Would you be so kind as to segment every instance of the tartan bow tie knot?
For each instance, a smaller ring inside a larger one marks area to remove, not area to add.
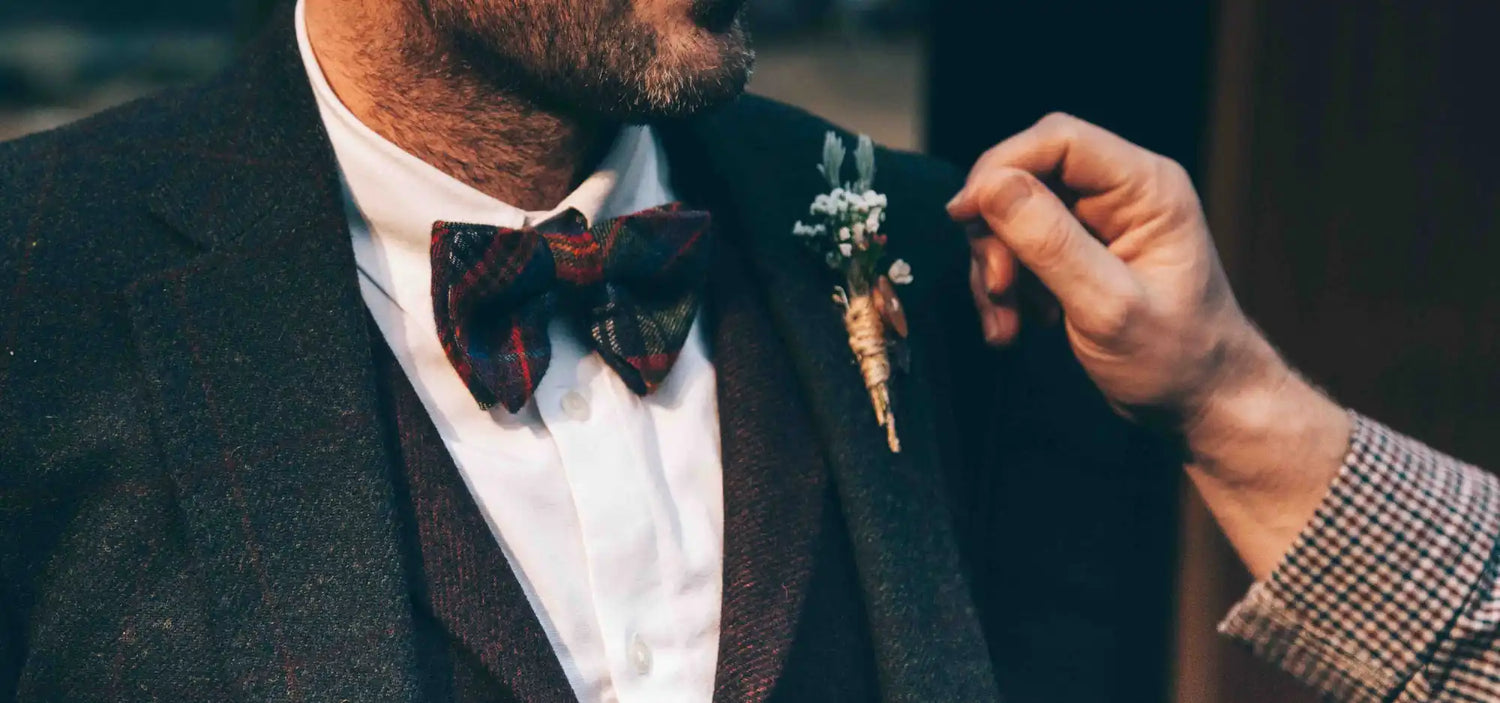
[[[519,229],[438,221],[433,227],[431,244],[433,304],[437,331],[446,355],[479,405],[487,409],[498,403],[514,414],[531,398],[550,362],[549,324],[554,314],[565,313],[577,324],[584,338],[630,389],[641,396],[654,390],[665,378],[685,342],[696,315],[707,270],[710,217],[707,212],[686,210],[674,203],[591,225],[573,208],[535,226]]]

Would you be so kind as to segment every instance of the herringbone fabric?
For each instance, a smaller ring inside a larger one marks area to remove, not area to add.
[[[482,408],[498,404],[516,413],[531,397],[551,361],[547,326],[555,313],[564,312],[577,320],[599,355],[635,393],[645,395],[664,381],[693,324],[704,274],[710,218],[707,212],[683,210],[679,204],[670,204],[589,226],[583,215],[572,208],[533,228],[514,229],[437,221],[432,238],[434,316],[442,345],[457,372]]]
[[[538,703],[571,703],[577,699],[522,588],[420,400],[378,331],[373,334],[388,428],[394,433],[399,507],[409,550],[403,557],[410,581],[414,621],[429,641],[416,658],[432,698],[461,703],[493,703],[497,701],[523,700]]]

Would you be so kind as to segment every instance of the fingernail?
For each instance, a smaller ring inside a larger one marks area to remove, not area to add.
[[[1014,177],[1006,180],[995,194],[993,200],[995,211],[991,215],[1002,221],[1009,220],[1026,202],[1032,196],[1030,183],[1026,178]]]
[[[958,193],[947,203],[946,207],[949,211],[953,210],[966,196],[968,190],[965,188]]]
[[[1010,322],[1009,315],[1009,311],[1001,309],[991,310],[990,316],[993,318],[991,324],[995,332],[990,340],[991,344],[1003,343],[1009,340],[1005,335],[1008,330]]]
[[[985,268],[984,279],[988,293],[992,296],[1003,294],[1009,282],[1007,272],[1002,269],[1002,264],[994,257],[988,257],[985,262]]]
[[[984,311],[980,311],[980,318],[983,337],[986,343],[993,344],[997,335],[997,330],[991,316]]]

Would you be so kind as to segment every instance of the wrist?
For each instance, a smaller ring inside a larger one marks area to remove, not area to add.
[[[1241,366],[1213,390],[1183,434],[1188,474],[1219,523],[1255,576],[1264,579],[1289,549],[1322,502],[1343,463],[1353,425],[1346,411],[1296,373],[1248,323],[1250,336],[1235,363]]]
[[[1352,426],[1345,410],[1293,370],[1254,327],[1246,323],[1242,339],[1226,355],[1225,368],[1181,430],[1188,464],[1226,483],[1249,490],[1268,490],[1287,484],[1296,467],[1278,465],[1273,459],[1284,461],[1331,457],[1341,464]]]
[[[1277,429],[1277,411],[1296,402],[1287,396],[1298,395],[1300,379],[1269,343],[1249,322],[1245,321],[1224,345],[1220,361],[1184,416],[1180,431],[1189,464],[1211,468],[1218,467],[1230,447],[1275,433]],[[1232,473],[1235,466],[1224,466]]]

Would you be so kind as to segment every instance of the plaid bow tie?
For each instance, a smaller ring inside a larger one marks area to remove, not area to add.
[[[534,392],[550,362],[549,321],[559,308],[576,320],[595,350],[634,393],[645,395],[663,382],[692,327],[706,270],[710,218],[707,212],[683,210],[675,203],[588,226],[582,214],[572,208],[539,225],[518,230],[481,225],[436,222],[432,234],[432,289],[437,331],[448,358],[480,406],[487,409],[498,403],[512,412],[519,411]]]

